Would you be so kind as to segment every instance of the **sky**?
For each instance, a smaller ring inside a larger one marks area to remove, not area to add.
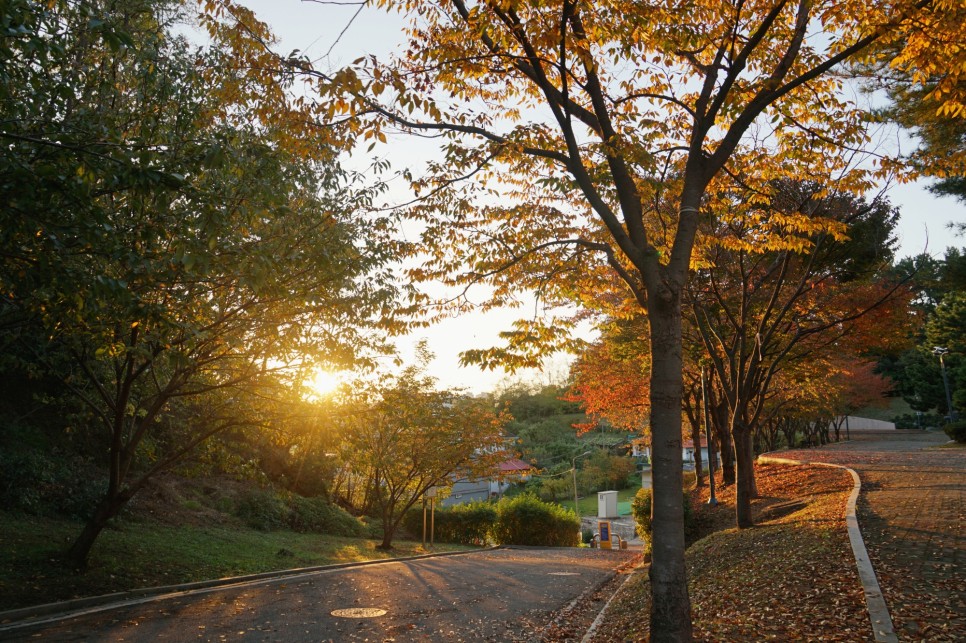
[[[260,19],[268,23],[280,40],[278,50],[286,54],[296,49],[318,62],[321,67],[345,65],[366,54],[373,54],[383,58],[403,44],[402,20],[396,15],[366,6],[315,0],[241,0],[242,4],[253,10]],[[543,384],[559,381],[566,376],[568,356],[557,356],[549,359],[544,373],[524,372],[511,376],[500,370],[482,371],[476,367],[460,367],[458,354],[465,349],[487,347],[498,343],[498,333],[521,315],[522,310],[510,310],[450,319],[399,343],[404,357],[412,356],[412,348],[419,339],[425,338],[436,357],[430,368],[442,386],[464,388],[474,392],[487,392],[514,382]],[[889,187],[887,197],[902,212],[897,232],[900,258],[925,252],[940,257],[947,246],[965,246],[966,239],[955,237],[946,227],[949,222],[966,223],[966,208],[954,199],[935,197],[926,190],[927,181]],[[407,163],[407,152],[400,149],[398,158],[390,158],[395,168]]]

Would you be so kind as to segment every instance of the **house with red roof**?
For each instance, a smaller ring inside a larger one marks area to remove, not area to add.
[[[512,483],[526,480],[535,470],[532,465],[518,458],[511,458],[499,463],[497,469],[491,477],[468,479],[464,478],[454,482],[449,496],[443,499],[440,504],[444,507],[501,497]]]

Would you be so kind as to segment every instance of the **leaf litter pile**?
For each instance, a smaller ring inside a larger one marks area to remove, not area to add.
[[[844,520],[845,505],[852,486],[851,476],[845,470],[806,465],[759,465],[755,468],[760,498],[752,501],[756,527],[742,530],[734,528],[734,485],[717,490],[718,507],[707,507],[707,487],[694,493],[695,531],[708,535],[690,546],[686,555],[695,641],[777,640],[782,641],[871,641],[873,635]],[[608,609],[603,625],[594,633],[593,642],[640,641],[648,639],[649,598],[647,573],[638,573],[627,583]]]

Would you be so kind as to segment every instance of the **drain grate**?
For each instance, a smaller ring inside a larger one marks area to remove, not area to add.
[[[573,572],[549,572],[548,575],[563,576],[579,576],[580,574],[581,573]]]
[[[388,611],[378,608],[367,607],[363,608],[350,608],[333,610],[331,613],[332,616],[344,618],[375,618],[385,615]]]

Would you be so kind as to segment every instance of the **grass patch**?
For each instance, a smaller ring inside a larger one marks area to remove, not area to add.
[[[391,553],[376,549],[380,541],[278,531],[263,532],[242,528],[218,526],[171,526],[145,522],[124,522],[102,533],[92,552],[89,568],[83,572],[66,569],[60,556],[82,529],[81,522],[0,514],[4,527],[0,534],[0,611],[32,605],[141,588],[310,566],[401,557],[427,553],[418,542],[397,541]],[[432,551],[468,550],[472,547],[438,544]]]
[[[915,413],[909,404],[902,397],[889,397],[887,407],[880,404],[866,407],[851,414],[853,417],[861,417],[886,421],[891,421],[896,417],[902,415]]]
[[[579,516],[596,516],[598,513],[598,496],[596,492],[578,498]],[[625,489],[618,490],[618,503],[628,503],[632,501],[637,491],[640,487],[636,486]],[[570,500],[557,501],[557,503],[566,509],[573,510],[574,506],[572,497]]]

